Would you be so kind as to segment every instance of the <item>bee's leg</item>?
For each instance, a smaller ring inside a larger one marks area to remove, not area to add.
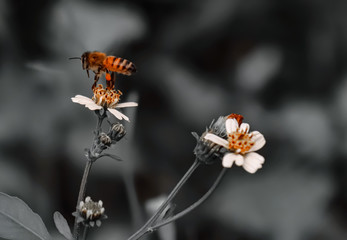
[[[94,83],[92,87],[92,90],[94,90],[94,88],[95,88],[98,81],[101,75],[101,67],[99,67],[97,71],[94,71],[95,74]]]
[[[97,83],[99,79],[99,75],[97,74],[95,74],[94,83],[92,86],[92,90],[94,90],[94,88],[95,88]]]
[[[116,73],[114,72],[112,72],[111,76],[110,85],[111,89],[115,89],[115,87]]]
[[[112,73],[112,77],[111,75],[108,70],[106,73],[105,79],[106,77],[106,82],[107,88],[108,90],[112,90],[114,88],[114,84],[112,80],[113,76],[113,71]]]

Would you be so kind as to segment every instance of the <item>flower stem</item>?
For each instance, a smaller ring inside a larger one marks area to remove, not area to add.
[[[82,236],[82,240],[86,240],[87,236],[88,228],[88,226],[84,226],[83,235]]]
[[[80,202],[84,199],[85,191],[86,191],[87,179],[91,169],[93,162],[94,161],[88,160],[85,167],[84,172],[81,183],[79,193],[76,207],[76,211],[78,211],[78,209]],[[77,222],[77,216],[75,219],[73,235],[75,239],[78,239],[78,231],[79,225]]]
[[[87,157],[88,161],[87,160],[86,164],[81,182],[78,198],[76,206],[76,211],[78,211],[78,208],[80,203],[84,198],[86,190],[87,182],[88,177],[91,170],[92,164],[96,160],[92,158],[95,156],[91,156],[88,153]],[[95,139],[97,139],[101,130],[102,123],[104,119],[106,116],[105,112],[101,115],[99,110],[95,111],[98,117],[94,140],[95,143]],[[78,235],[79,229],[79,224],[77,221],[77,217],[75,217],[74,227],[73,231],[73,235],[74,239],[78,240],[79,234]],[[89,152],[93,152],[94,144],[94,142]]]
[[[105,109],[101,110],[103,111],[103,113],[99,113],[102,111],[100,110],[96,110],[95,112],[98,117],[98,119],[96,129],[95,135],[98,136],[101,131],[101,129],[102,123],[104,119],[106,116],[106,111]]]
[[[221,181],[227,170],[226,168],[223,168],[215,181],[209,190],[196,202],[184,210],[180,212],[172,217],[161,222],[152,227],[153,230],[155,230],[176,220],[184,216],[196,208],[200,205],[206,200],[208,199],[208,198],[213,192],[217,187]]]
[[[162,213],[178,192],[190,177],[192,174],[200,164],[199,160],[196,159],[192,165],[182,178],[175,187],[164,202],[161,205],[155,213],[138,231],[128,238],[128,240],[134,240],[139,239],[146,234],[153,231],[152,225]]]

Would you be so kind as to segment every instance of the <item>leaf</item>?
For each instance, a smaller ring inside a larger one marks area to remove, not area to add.
[[[201,138],[200,137],[196,132],[191,132],[191,133],[197,141]]]
[[[60,212],[56,211],[53,216],[54,217],[54,221],[56,226],[58,230],[66,239],[71,240],[73,239],[73,237],[69,226],[66,220]]]
[[[51,238],[40,216],[32,211],[28,205],[20,199],[16,197],[12,197],[4,193],[0,193],[0,236],[1,238],[17,240],[47,240]]]

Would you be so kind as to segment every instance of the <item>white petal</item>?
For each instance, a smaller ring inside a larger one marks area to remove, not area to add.
[[[227,168],[231,168],[234,162],[238,165],[240,166],[239,164],[244,162],[244,159],[242,155],[238,154],[231,153],[227,153],[223,158],[222,163],[223,167]]]
[[[83,104],[89,102],[89,101],[82,99],[74,97],[70,99],[73,101],[73,102]]]
[[[87,97],[82,95],[77,95],[73,98],[80,99],[91,99]]]
[[[254,145],[252,146],[248,152],[256,151],[260,149],[265,145],[266,141],[264,137],[261,133],[257,131],[254,131],[250,133],[252,136],[252,140],[254,141]]]
[[[98,110],[103,108],[103,107],[98,105],[94,103],[87,103],[89,104],[85,104],[85,107],[89,108],[91,110]]]
[[[85,106],[91,110],[103,109],[102,108],[102,107],[94,103],[95,102],[91,99],[81,95],[76,95],[75,97],[71,98],[73,102],[80,104]]]
[[[211,141],[228,149],[229,147],[229,142],[226,140],[216,135],[209,133],[207,133],[204,138],[207,140]]]
[[[244,156],[239,154],[235,154],[239,156],[235,159],[235,164],[238,166],[242,166],[244,163]]]
[[[87,97],[82,95],[77,95],[74,97],[79,98],[80,98],[91,99]]]
[[[87,210],[86,217],[86,219],[90,219],[89,218],[92,214],[93,213],[92,210]]]
[[[225,124],[227,133],[231,133],[236,132],[239,126],[237,120],[234,118],[230,119],[227,119]]]
[[[101,221],[100,220],[96,220],[96,224],[99,228],[101,225]]]
[[[75,97],[71,98],[73,102],[78,102],[76,103],[85,102],[93,102],[92,99],[89,98],[81,95],[76,95]]]
[[[249,124],[245,123],[242,123],[240,127],[240,131],[244,133],[248,133],[248,132],[250,128]]]
[[[81,99],[71,98],[73,102],[78,103],[84,105],[92,102],[87,100]]]
[[[138,103],[132,102],[124,102],[126,103],[121,103],[116,105],[116,108],[121,108],[130,107],[134,107],[138,106]]]
[[[75,103],[79,103],[79,99],[75,97],[72,97],[71,100]]]
[[[259,154],[254,152],[250,152],[250,153],[245,154],[243,168],[248,172],[253,174],[254,173],[259,169],[262,168],[262,164],[263,164],[265,160],[263,156],[259,155]]]
[[[105,208],[101,208],[100,211],[101,215],[102,214],[105,212]]]
[[[125,115],[123,114],[119,111],[115,109],[112,109],[108,108],[108,111],[112,114],[117,118],[120,120],[124,119],[125,120],[129,122],[129,118]]]
[[[75,98],[83,99],[90,100],[92,99],[82,95],[76,95]]]

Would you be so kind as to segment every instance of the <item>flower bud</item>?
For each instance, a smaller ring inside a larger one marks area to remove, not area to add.
[[[102,132],[99,137],[99,141],[103,144],[107,146],[110,146],[112,142],[111,138],[105,133]]]
[[[202,134],[202,136],[197,140],[197,144],[193,151],[199,161],[209,165],[215,163],[218,159],[219,161],[221,156],[221,152],[223,149],[221,146],[206,140],[204,138],[207,132],[206,132]]]
[[[212,133],[222,138],[226,138],[227,136],[226,128],[225,127],[225,123],[227,119],[227,117],[222,116],[217,119],[217,121],[213,121],[203,134],[202,134],[200,138],[196,133],[192,134],[196,137],[197,141],[197,144],[194,150],[194,153],[198,159],[202,162],[206,164],[212,164],[218,160],[220,160],[220,158],[226,150],[221,147],[221,146],[205,139],[204,136],[208,133]]]
[[[85,201],[81,201],[76,212],[73,213],[73,216],[77,217],[77,222],[79,223],[81,222],[86,226],[94,227],[95,225],[99,227],[101,224],[101,220],[105,219],[108,217],[103,213],[105,212],[105,208],[101,206],[103,205],[101,200],[97,202],[92,201],[91,197],[86,197]]]
[[[117,142],[123,138],[125,136],[126,132],[125,127],[120,123],[115,123],[111,125],[111,128],[108,134],[108,135],[112,141]]]

